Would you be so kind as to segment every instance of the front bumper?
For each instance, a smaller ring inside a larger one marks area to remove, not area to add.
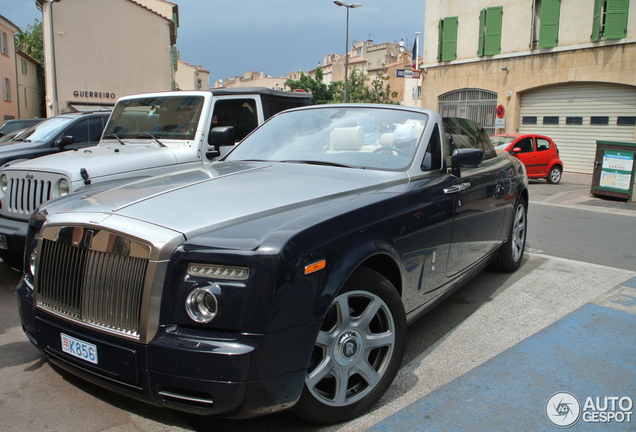
[[[172,326],[160,328],[155,338],[147,345],[121,339],[80,327],[33,308],[29,290],[22,283],[18,290],[18,297],[21,321],[26,335],[47,357],[51,363],[73,374],[117,393],[152,404],[199,415],[220,415],[229,417],[244,418],[276,412],[293,406],[301,394],[309,360],[319,328],[319,323],[313,323],[270,334],[226,334]],[[99,364],[94,364],[63,352],[60,333],[97,346]]]
[[[4,240],[6,247],[0,243],[0,258],[13,268],[22,269],[24,257],[25,243],[28,227],[28,221],[19,221],[0,217],[0,240]]]

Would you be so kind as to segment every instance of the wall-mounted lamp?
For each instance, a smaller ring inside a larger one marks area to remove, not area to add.
[[[507,66],[503,66],[502,68],[501,66],[501,70],[507,72],[509,72],[509,70]]]
[[[506,100],[510,100],[512,95],[512,92],[510,91],[509,90],[506,94]]]

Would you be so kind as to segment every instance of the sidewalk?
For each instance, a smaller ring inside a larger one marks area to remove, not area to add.
[[[602,210],[609,210],[622,213],[636,215],[636,203],[630,203],[620,200],[599,196],[592,196],[590,192],[592,181],[592,175],[564,172],[560,183],[555,185],[549,184],[544,180],[530,180],[529,186],[531,203],[553,204],[565,206],[584,206],[591,210],[593,209]]]

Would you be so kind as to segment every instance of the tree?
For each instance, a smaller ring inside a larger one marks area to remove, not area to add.
[[[34,23],[35,24],[28,25],[25,30],[18,32],[15,36],[16,47],[35,59],[42,65],[44,65],[43,48],[43,41],[42,24],[37,18]]]
[[[293,90],[301,89],[312,93],[316,104],[324,104],[332,102],[333,98],[333,90],[322,82],[323,76],[322,67],[319,66],[316,70],[315,79],[303,73],[302,72],[299,80],[293,80],[289,79],[285,81],[285,86],[286,86]]]
[[[379,74],[368,85],[369,77],[361,71],[356,69],[351,72],[348,77],[348,84],[347,88],[348,94],[348,101],[351,103],[370,103],[393,104],[400,104],[392,100],[398,96],[397,92],[391,90],[388,83],[389,77],[381,73]],[[334,97],[334,101],[341,102],[344,100],[344,85],[337,87]]]

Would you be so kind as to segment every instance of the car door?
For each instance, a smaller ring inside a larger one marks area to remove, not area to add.
[[[71,150],[95,145],[99,142],[104,126],[105,118],[101,116],[83,118],[72,125],[63,135],[63,137],[72,137],[72,141],[68,144],[64,145],[64,150]]]
[[[506,178],[502,175],[508,164],[505,157],[498,157],[495,152],[486,133],[480,128],[478,133],[471,136],[464,140],[464,148],[474,147],[484,149],[484,160],[478,167],[470,168],[461,168],[460,177],[455,177],[453,187],[447,189],[445,193],[454,197],[454,215],[446,275],[452,277],[482,259],[500,244],[502,237],[502,229],[506,208],[509,204],[506,199],[505,186]]]
[[[556,157],[556,147],[550,143],[548,139],[540,137],[536,137],[536,145],[535,160],[537,172],[542,176],[548,176],[551,161]]]
[[[528,136],[522,138],[513,145],[513,150],[512,152],[516,158],[520,160],[525,166],[529,176],[536,176],[541,175],[541,169],[537,161],[535,149],[535,145],[533,137]],[[518,151],[514,151],[514,149],[519,149]]]

